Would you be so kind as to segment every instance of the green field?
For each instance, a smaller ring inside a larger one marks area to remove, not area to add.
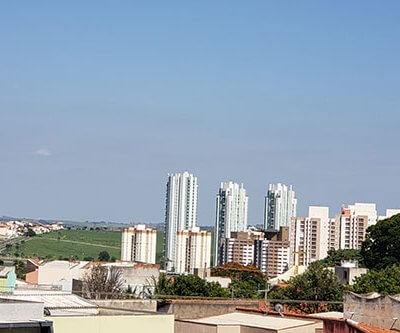
[[[117,231],[77,230],[72,229],[58,231],[36,236],[9,248],[6,253],[13,256],[16,254],[20,257],[28,258],[33,257],[37,257],[51,259],[70,259],[81,260],[89,258],[97,259],[100,251],[107,251],[110,256],[120,260],[121,232]],[[157,237],[157,261],[158,263],[162,255],[164,233],[158,230]]]

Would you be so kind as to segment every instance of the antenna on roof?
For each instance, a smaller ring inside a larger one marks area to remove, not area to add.
[[[281,317],[284,317],[283,313],[284,309],[284,306],[282,304],[278,303],[277,303],[274,308],[276,312],[277,311],[279,313]]]

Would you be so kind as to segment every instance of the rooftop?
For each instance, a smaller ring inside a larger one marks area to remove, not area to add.
[[[51,291],[43,291],[33,290],[31,291],[25,290],[19,292],[15,290],[14,294],[10,295],[5,294],[0,296],[2,300],[28,301],[33,302],[39,302],[44,304],[44,307],[54,313],[61,310],[64,312],[67,308],[69,312],[76,312],[90,314],[98,314],[98,306],[90,301],[73,294],[65,292]]]
[[[182,321],[192,322],[215,325],[238,325],[254,327],[263,328],[274,330],[279,330],[299,327],[304,326],[311,325],[315,323],[315,321],[309,320],[305,320],[282,317],[270,316],[264,316],[257,314],[252,314],[246,313],[237,312],[216,316],[199,319],[189,320],[184,320]]]
[[[14,267],[0,267],[0,277],[7,277],[8,273],[16,271]]]

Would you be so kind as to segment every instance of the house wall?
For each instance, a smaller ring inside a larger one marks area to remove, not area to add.
[[[283,333],[316,333],[314,332],[318,329],[322,329],[323,327],[323,322],[321,321],[319,322],[311,323],[307,325],[302,325],[302,326],[284,329],[279,330],[276,332]]]
[[[328,320],[324,320],[323,333],[361,333],[360,330],[356,329],[355,327],[351,326],[344,320],[338,321],[340,320],[334,321]]]
[[[400,308],[400,300],[389,296],[380,296],[378,293],[376,297],[367,297],[348,292],[345,294],[344,307],[344,317],[358,322],[362,322],[372,326],[388,329],[400,330],[400,322],[395,318],[399,318]]]
[[[219,325],[217,331],[217,333],[241,333],[241,326],[239,325]]]
[[[174,317],[171,315],[127,315],[123,316],[80,316],[50,317],[49,320],[53,321],[54,333],[107,333],[111,332],[126,333],[138,332],[153,333],[174,333]]]
[[[272,330],[261,328],[245,326],[241,326],[241,328],[240,333],[274,333],[278,332],[276,330]]]
[[[133,299],[135,300],[90,300],[94,303],[101,307],[109,307],[113,308],[130,310],[143,311],[149,311],[156,312],[157,310],[157,301],[155,300],[139,300]]]
[[[25,281],[29,283],[36,284],[38,284],[38,271],[36,270],[37,271],[33,271],[26,274],[26,276]]]
[[[2,301],[0,304],[0,322],[15,321],[25,321],[33,319],[39,320],[43,319],[43,310],[44,308],[43,303],[21,302]]]
[[[230,301],[220,301],[213,301],[205,302],[187,301],[167,303],[159,307],[158,311],[166,313],[174,314],[176,319],[193,319],[202,318],[219,315],[235,312],[237,307],[241,307],[258,308],[258,301]]]
[[[185,322],[177,320],[175,322],[175,333],[189,333],[187,332],[194,333],[219,333],[218,331],[218,327],[215,325],[206,324],[189,322]]]

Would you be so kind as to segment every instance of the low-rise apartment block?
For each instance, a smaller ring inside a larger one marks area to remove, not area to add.
[[[121,250],[121,260],[126,261],[131,261],[155,264],[156,260],[156,251],[157,231],[150,228],[146,228],[145,224],[139,224],[133,227],[123,229],[122,235]]]
[[[210,267],[211,253],[211,232],[207,231],[203,231],[198,227],[194,227],[190,230],[178,231],[176,241],[176,254],[174,266],[175,268],[175,273],[181,274],[185,273],[194,274],[194,269],[206,269]]]

